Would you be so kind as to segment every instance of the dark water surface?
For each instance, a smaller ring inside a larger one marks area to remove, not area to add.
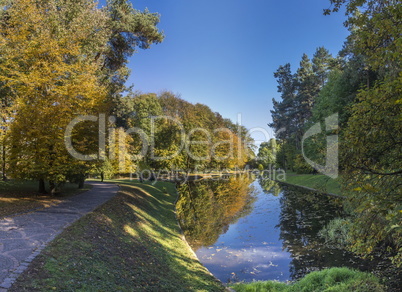
[[[344,266],[365,271],[373,269],[373,264],[357,258],[345,251],[327,246],[317,234],[332,218],[344,216],[340,199],[303,190],[299,188],[280,185],[268,180],[254,180],[246,177],[233,177],[225,181],[202,181],[190,182],[177,186],[181,197],[177,203],[178,217],[186,238],[203,264],[219,279],[224,283],[241,281],[266,280],[288,281],[297,279],[312,271],[327,268]]]

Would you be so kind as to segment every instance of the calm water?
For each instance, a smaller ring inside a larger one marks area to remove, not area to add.
[[[186,238],[203,264],[219,279],[224,283],[229,282],[260,280],[275,280],[284,281],[297,279],[312,271],[330,267],[345,266],[368,271],[368,262],[359,259],[344,251],[325,246],[324,242],[317,234],[331,219],[343,216],[340,199],[310,192],[297,188],[279,185],[271,181],[253,181],[249,178],[237,178],[233,177],[226,181],[205,181],[191,182],[178,186],[180,198],[177,204],[178,217]]]

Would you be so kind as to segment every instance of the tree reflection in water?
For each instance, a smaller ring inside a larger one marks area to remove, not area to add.
[[[322,238],[318,237],[318,232],[331,220],[335,218],[344,216],[340,199],[307,191],[289,186],[283,186],[280,201],[281,210],[279,217],[279,223],[276,227],[280,229],[280,238],[283,243],[283,248],[291,254],[292,260],[290,266],[290,275],[293,280],[299,278],[312,271],[332,267],[342,266],[357,267],[359,261],[348,253],[342,250],[326,246]]]
[[[365,271],[372,271],[381,277],[386,277],[397,284],[398,274],[393,269],[389,269],[390,264],[379,257],[371,261],[359,259],[347,251],[326,245],[323,239],[318,236],[318,232],[333,218],[344,216],[341,199],[311,192],[300,188],[282,185],[267,179],[261,179],[254,181],[248,177],[230,177],[230,179],[217,181],[196,181],[178,185],[180,197],[177,203],[177,215],[186,238],[199,257],[200,261],[219,279],[224,282],[262,280],[276,280],[280,281],[295,280],[312,271],[327,268],[344,266]]]
[[[180,196],[176,205],[177,215],[181,226],[188,242],[195,251],[201,247],[213,245],[221,234],[225,233],[228,229],[229,225],[234,223],[240,218],[249,214],[252,210],[252,202],[256,199],[252,196],[253,190],[251,184],[253,180],[247,176],[233,176],[223,180],[202,180],[180,184],[177,187]]]

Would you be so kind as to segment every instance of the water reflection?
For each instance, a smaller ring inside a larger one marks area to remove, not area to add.
[[[181,197],[177,203],[177,210],[179,221],[187,239],[202,263],[219,279],[224,282],[236,281],[273,280],[285,281],[299,278],[311,271],[330,267],[343,266],[367,270],[369,265],[365,262],[344,251],[326,246],[323,241],[317,234],[331,219],[343,216],[340,199],[310,192],[303,189],[280,185],[270,180],[259,180],[252,182],[250,178],[237,178],[233,177],[226,181],[207,181],[191,182],[177,186]]]
[[[340,266],[357,267],[359,260],[346,252],[335,248],[331,248],[325,245],[323,240],[317,234],[332,219],[344,216],[340,199],[332,197],[301,190],[297,188],[289,186],[283,186],[282,192],[279,201],[280,206],[279,223],[276,227],[280,229],[280,239],[283,244],[283,249],[289,252],[292,259],[290,263],[290,279],[297,279],[312,271],[331,267]]]
[[[242,177],[232,177],[222,180],[213,180],[207,181],[203,180],[184,183],[177,186],[180,197],[176,205],[178,219],[188,242],[195,251],[201,247],[212,245],[216,242],[220,235],[228,230],[229,224],[235,223],[237,219],[243,217],[251,212],[251,206],[254,200],[253,194],[253,188],[251,185],[252,179],[243,175]]]

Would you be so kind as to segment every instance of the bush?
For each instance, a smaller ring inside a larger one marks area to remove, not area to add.
[[[304,158],[301,154],[297,154],[294,161],[294,168],[297,173],[302,174],[307,174],[312,173],[314,169],[306,162]]]
[[[328,223],[318,234],[321,237],[325,239],[326,243],[331,244],[339,248],[344,248],[348,246],[352,241],[350,234],[350,222],[348,219],[340,218],[335,218]]]

